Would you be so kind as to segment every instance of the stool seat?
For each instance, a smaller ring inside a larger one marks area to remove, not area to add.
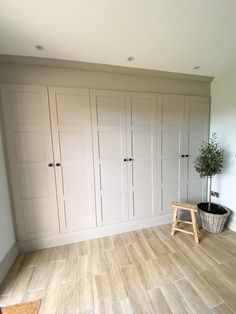
[[[182,232],[188,234],[193,235],[196,243],[199,243],[199,230],[195,215],[195,214],[198,210],[197,209],[197,205],[195,204],[185,203],[173,201],[171,204],[174,210],[173,217],[172,227],[171,231],[171,235],[174,236],[176,230],[177,231]],[[178,211],[179,209],[189,211],[191,215],[191,221],[187,221],[178,219]],[[179,222],[181,222],[187,224],[191,224],[193,228],[193,232],[180,228],[177,226]]]

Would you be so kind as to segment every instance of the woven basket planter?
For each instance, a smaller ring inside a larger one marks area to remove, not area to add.
[[[218,233],[222,232],[227,221],[230,215],[230,210],[226,208],[225,209],[226,213],[224,214],[214,214],[206,212],[198,208],[200,217],[201,223],[202,228],[207,231],[213,233]]]

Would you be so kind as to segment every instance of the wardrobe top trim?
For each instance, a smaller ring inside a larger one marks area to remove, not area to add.
[[[103,92],[113,92],[119,94],[123,94],[128,96],[134,94],[141,94],[152,95],[158,98],[164,95],[171,96],[181,96],[186,98],[191,97],[195,97],[199,99],[201,98],[206,100],[210,100],[211,98],[210,96],[202,95],[191,94],[177,93],[157,92],[153,91],[147,92],[149,91],[139,91],[112,89],[95,88],[85,87],[78,87],[76,86],[70,87],[65,86],[49,85],[33,84],[5,83],[0,83],[0,92],[2,88],[9,87],[13,86],[18,88],[30,86],[37,88],[46,88],[50,90],[51,89],[63,89],[80,90],[86,91],[90,93]]]
[[[210,83],[215,77],[207,76],[193,75],[189,74],[170,72],[137,68],[110,65],[93,63],[84,62],[67,60],[44,58],[27,56],[9,55],[0,55],[0,64],[16,64],[31,65],[52,67],[76,69],[84,71],[93,71],[110,73],[130,75],[149,77],[160,78],[191,81],[208,82]]]

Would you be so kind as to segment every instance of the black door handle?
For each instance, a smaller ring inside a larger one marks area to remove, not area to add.
[[[61,166],[61,163],[56,163],[56,166],[59,166],[57,167]]]
[[[129,158],[129,161],[133,161],[133,158]]]
[[[49,163],[48,165],[49,167],[53,167],[53,163]]]
[[[182,158],[186,156],[182,154],[181,156]]]
[[[127,161],[129,160],[126,158],[124,158],[125,163]]]
[[[185,157],[189,157],[188,153],[187,155],[186,153]]]

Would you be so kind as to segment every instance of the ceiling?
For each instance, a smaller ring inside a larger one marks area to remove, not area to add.
[[[5,54],[31,56],[117,65],[166,71],[215,76],[236,67],[236,0],[230,0],[78,0],[0,0],[0,54]],[[37,50],[34,45],[42,45],[45,49]],[[135,57],[135,61],[129,62],[127,57]],[[200,69],[194,70],[194,66],[200,66]]]

